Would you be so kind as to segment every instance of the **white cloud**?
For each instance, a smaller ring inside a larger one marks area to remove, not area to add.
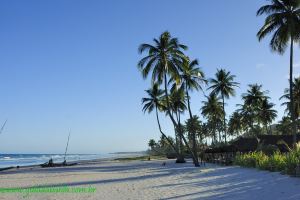
[[[266,67],[266,65],[262,63],[258,63],[257,65],[256,63],[256,67],[257,69],[261,69],[265,67]],[[300,64],[300,63],[299,62],[299,64]]]

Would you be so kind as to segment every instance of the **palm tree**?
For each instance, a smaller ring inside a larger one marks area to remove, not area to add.
[[[199,90],[203,91],[201,84],[205,84],[207,83],[207,79],[206,81],[204,73],[198,66],[198,60],[196,59],[192,61],[191,62],[188,58],[185,62],[183,62],[181,70],[182,70],[182,74],[180,74],[180,76],[182,83],[183,88],[185,89],[187,100],[188,109],[190,117],[191,119],[193,116],[191,111],[190,100],[189,91],[193,91],[194,90],[199,91]]]
[[[207,89],[212,89],[212,93],[216,94],[221,96],[222,100],[223,116],[223,127],[225,139],[225,143],[227,143],[226,128],[226,121],[225,102],[225,98],[229,100],[230,96],[235,96],[235,87],[238,87],[239,83],[235,82],[234,81],[235,75],[230,74],[230,72],[228,72],[224,69],[218,69],[216,74],[215,75],[215,79],[211,79],[209,80],[212,85]]]
[[[248,89],[246,93],[242,94],[242,100],[244,101],[243,105],[239,105],[242,107],[239,110],[242,116],[242,120],[246,125],[247,123],[248,127],[252,133],[253,135],[255,130],[254,123],[257,122],[258,126],[262,122],[259,116],[262,103],[265,99],[269,99],[270,98],[266,96],[267,91],[263,91],[262,89],[262,85],[254,84],[250,84]]]
[[[259,112],[259,116],[260,120],[263,124],[265,126],[266,134],[268,131],[268,124],[270,124],[277,116],[277,111],[273,109],[272,108],[276,105],[274,104],[269,102],[267,98],[265,98],[261,103],[260,109]]]
[[[222,103],[218,97],[215,93],[212,93],[208,96],[206,96],[207,101],[202,101],[203,105],[201,109],[201,114],[207,119],[209,123],[212,127],[213,131],[214,139],[216,142],[216,133],[218,122],[218,120],[222,118],[224,113],[222,107]]]
[[[148,95],[148,97],[142,99],[142,104],[144,104],[143,109],[142,109],[145,113],[147,110],[149,114],[150,113],[155,109],[157,122],[158,124],[159,130],[163,137],[165,137],[168,141],[169,143],[172,147],[175,152],[179,155],[179,153],[177,149],[174,145],[172,141],[168,139],[168,138],[164,133],[161,128],[160,121],[158,115],[158,110],[161,106],[161,104],[160,102],[164,93],[163,90],[159,89],[159,85],[155,83],[152,87],[151,89],[146,90],[146,92]]]
[[[181,87],[183,87],[185,91],[186,95],[187,103],[190,119],[192,122],[194,117],[191,110],[190,101],[189,91],[198,90],[196,91],[201,90],[203,91],[201,84],[205,83],[206,85],[207,81],[204,77],[205,77],[204,72],[198,67],[198,60],[194,59],[196,60],[191,61],[188,59],[182,63],[181,72],[180,76],[182,84]],[[197,152],[196,132],[189,132],[191,136],[192,144],[192,150],[194,154],[196,159],[195,160],[196,165],[200,164],[199,163]],[[190,129],[190,131],[194,130],[195,129]]]
[[[184,139],[183,136],[183,126],[181,123],[181,114],[187,109],[185,101],[184,89],[183,88],[179,88],[173,87],[169,96],[169,99],[172,116],[174,115],[178,126],[176,127],[174,127],[176,135],[178,135],[179,139],[179,153],[181,154],[183,153],[182,148],[183,150],[182,140]],[[177,163],[180,163],[185,162],[183,156],[180,156],[182,157],[177,159]],[[164,98],[163,103],[164,101],[164,106],[166,103],[166,98]]]
[[[192,142],[192,149],[195,155],[197,155],[197,161],[195,162],[199,162],[198,157],[198,155],[197,150],[198,152],[198,147],[196,138],[196,134],[200,132],[201,130],[201,123],[198,116],[195,115],[193,116],[187,120],[186,119],[185,125],[185,129],[188,134],[190,139]]]
[[[173,123],[177,126],[176,122],[171,114],[167,83],[168,85],[168,76],[172,77],[178,84],[180,82],[179,69],[184,60],[186,60],[186,57],[182,51],[183,50],[187,50],[187,46],[180,44],[177,38],[172,38],[169,32],[166,31],[160,35],[159,39],[153,39],[155,45],[147,44],[140,44],[139,51],[141,54],[146,51],[148,55],[140,60],[138,64],[139,69],[142,71],[143,78],[147,78],[148,74],[152,72],[152,83],[157,82],[160,84],[164,83],[164,90],[166,98],[167,109],[167,113],[171,119]]]
[[[183,50],[187,50],[187,46],[180,44],[177,38],[171,37],[170,33],[166,31],[167,32],[162,33],[158,39],[153,39],[154,45],[144,43],[139,46],[139,53],[147,52],[147,56],[141,59],[138,64],[138,68],[142,71],[143,78],[147,78],[150,72],[152,75],[152,85],[154,82],[158,82],[158,84],[164,84],[164,90],[166,101],[166,112],[173,124],[176,129],[180,128],[175,119],[171,113],[171,109],[170,104],[168,90],[168,78],[172,78],[178,85],[180,82],[180,78],[179,71],[183,62],[188,58],[184,55]],[[192,151],[190,151],[194,160],[196,158]]]
[[[241,118],[240,120],[242,125],[244,131],[245,130],[249,135],[249,132],[254,132],[254,123],[257,116],[254,109],[256,109],[253,106],[245,104],[245,101],[244,104],[238,104],[237,106],[241,107],[236,111],[240,114]]]
[[[286,116],[282,117],[282,120],[278,122],[278,125],[276,127],[276,128],[279,133],[280,134],[284,135],[285,134],[291,134],[292,132],[291,121],[290,117]]]
[[[244,100],[244,104],[257,108],[258,108],[262,101],[267,98],[266,93],[269,91],[262,91],[262,85],[256,84],[249,84],[248,86],[249,88],[246,93],[242,94],[242,100]]]
[[[153,151],[155,146],[157,145],[154,139],[150,139],[148,143],[148,145],[151,149]]]
[[[267,127],[277,116],[277,111],[273,109],[274,105],[274,104],[269,102],[270,97],[267,96],[268,91],[263,91],[262,89],[262,85],[256,84],[250,84],[248,89],[246,93],[242,94],[242,100],[244,101],[243,105],[238,105],[242,108],[238,109],[239,114],[240,112],[241,121],[245,126],[245,127],[249,128],[251,133],[252,133],[252,136],[256,130],[256,134],[260,134],[261,128],[262,123],[267,133],[268,131]]]
[[[294,108],[294,97],[292,92],[293,82],[293,49],[294,43],[299,41],[300,33],[300,1],[296,0],[271,0],[271,4],[262,6],[257,12],[258,17],[259,16],[264,14],[268,15],[263,26],[262,26],[257,35],[259,42],[269,34],[273,32],[274,33],[270,42],[270,46],[272,50],[283,54],[290,42],[290,79],[289,77],[290,85],[290,101],[292,102],[289,108],[290,110],[293,125],[294,145],[296,144],[296,128]]]
[[[241,132],[243,129],[243,125],[241,120],[242,118],[241,114],[237,111],[235,111],[231,116],[228,123],[228,133],[233,136],[235,135],[238,136]]]

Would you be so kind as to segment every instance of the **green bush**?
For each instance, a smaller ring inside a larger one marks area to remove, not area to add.
[[[300,165],[300,151],[298,148],[298,150],[290,152],[290,153],[286,155],[286,163],[285,172],[288,174],[295,175],[296,173],[296,167]]]
[[[279,151],[278,147],[274,145],[259,145],[259,148],[258,146],[257,151],[261,151],[265,154],[269,156],[270,156]]]
[[[300,165],[300,147],[299,149],[293,150],[287,154],[283,154],[278,151],[275,152],[271,155],[267,155],[261,151],[253,152],[245,154],[238,155],[235,157],[234,164],[239,165],[245,167],[257,168],[263,170],[275,171],[284,172],[287,174],[291,175],[295,175],[296,173],[296,167]]]
[[[269,157],[269,166],[270,166],[268,170],[273,171],[281,171],[285,170],[286,164],[286,157],[283,153],[282,155],[278,150],[277,152],[273,154],[273,155]]]

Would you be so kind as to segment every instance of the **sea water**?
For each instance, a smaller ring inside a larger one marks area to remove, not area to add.
[[[41,164],[49,161],[51,157],[55,163],[63,162],[64,160],[64,154],[0,154],[0,168],[10,167],[15,166],[27,166]],[[106,154],[70,154],[66,155],[66,158],[67,162],[78,161],[86,160],[103,159],[113,159],[119,157],[131,157],[136,156],[141,154],[137,153],[124,153],[120,154],[116,153],[108,153]]]

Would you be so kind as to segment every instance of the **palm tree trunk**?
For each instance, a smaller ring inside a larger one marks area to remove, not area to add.
[[[180,151],[181,155],[184,155],[184,150],[183,146],[184,148],[182,141],[182,137],[180,133],[179,132],[180,137],[179,135],[180,149],[181,147]],[[179,126],[177,133],[178,131],[182,131],[181,128],[180,115],[179,111],[178,114],[176,111],[177,115],[176,113],[177,118],[177,122]]]
[[[156,111],[156,116],[159,129],[160,133],[165,137],[175,152],[176,152],[177,156],[179,156],[180,155],[178,151],[178,150],[170,139],[165,135],[161,129],[161,127],[158,115],[158,111],[157,107],[155,107]]]
[[[199,163],[197,151],[196,133],[195,132],[191,133],[192,135],[192,150],[195,157],[194,163],[195,161],[195,166],[200,166]],[[186,84],[186,93],[188,105],[189,115],[190,115],[190,119],[194,118],[193,117],[191,110],[190,103],[190,99],[187,86]]]
[[[215,125],[213,129],[213,136],[215,145],[217,142],[216,129]]]
[[[225,105],[224,95],[222,92],[222,96],[223,110],[223,115],[224,113],[223,120],[223,128],[224,132],[225,144],[227,143],[227,139],[226,126],[226,120]]]
[[[179,127],[172,115],[170,113],[170,106],[168,93],[167,84],[167,77],[165,73],[164,78],[165,93],[167,105],[167,113],[169,116],[172,122],[175,127]],[[180,133],[181,131],[180,129],[179,134],[182,137],[185,144],[187,146],[188,150],[192,155],[193,160],[195,160],[195,156],[193,152],[190,148],[184,137],[182,133]]]
[[[291,36],[290,54],[290,81],[289,79],[290,87],[290,110],[292,121],[292,128],[293,140],[293,144],[295,147],[297,140],[297,131],[295,119],[294,104],[293,87],[293,41],[293,36]]]
[[[189,114],[190,116],[190,120],[193,116],[191,110],[190,103],[190,99],[189,94],[187,89],[188,89],[186,85],[186,93],[188,105]]]

